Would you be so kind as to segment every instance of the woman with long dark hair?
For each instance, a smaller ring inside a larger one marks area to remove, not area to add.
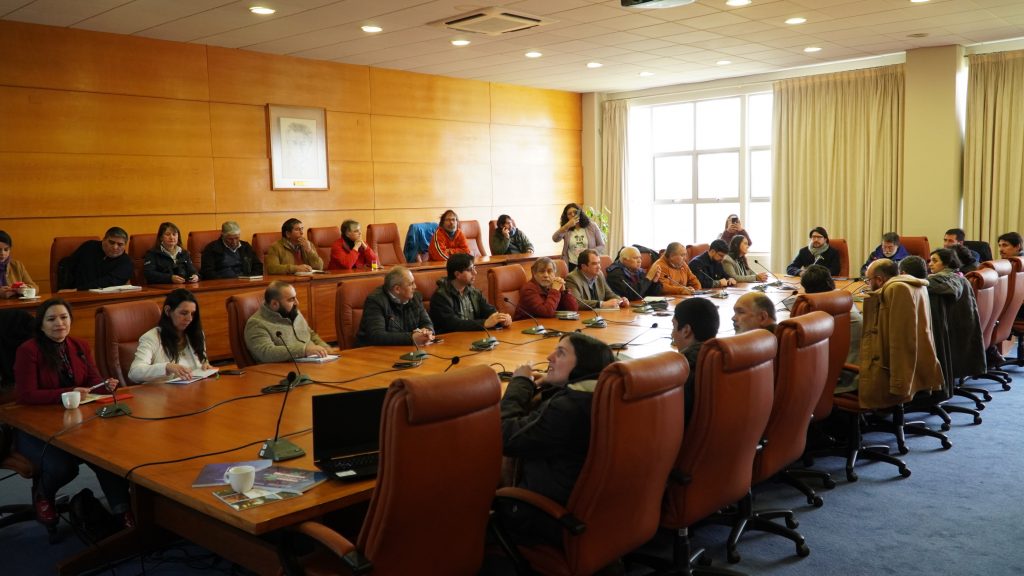
[[[593,249],[603,254],[605,245],[603,236],[597,224],[590,220],[578,204],[570,203],[564,207],[560,219],[560,226],[552,236],[552,241],[556,242],[563,241],[562,260],[566,262],[570,272],[576,268],[579,256],[584,250]]]
[[[144,276],[148,284],[180,284],[199,281],[199,276],[188,252],[182,248],[180,230],[176,225],[170,222],[164,222],[159,225],[155,246],[145,254],[143,265]]]
[[[133,382],[150,382],[181,378],[190,378],[194,370],[209,369],[210,365],[206,354],[205,337],[202,327],[198,302],[193,294],[185,289],[177,289],[168,294],[163,305],[158,325],[141,336],[128,377]]]
[[[18,404],[60,404],[63,392],[77,391],[84,397],[94,386],[103,383],[109,391],[118,387],[118,380],[101,378],[92,357],[88,344],[83,340],[70,336],[72,317],[71,306],[61,298],[53,298],[42,303],[37,310],[34,323],[33,337],[18,348],[15,363],[15,391]],[[81,460],[37,437],[18,431],[15,442],[16,450],[32,462],[37,474],[33,480],[33,502],[37,520],[51,529],[60,521],[54,504],[57,492],[77,476]],[[94,472],[113,512],[125,515],[125,521],[129,524],[128,507],[129,503],[127,483],[123,478],[87,462]]]
[[[749,247],[749,243],[746,237],[742,235],[734,235],[730,242],[728,254],[723,259],[722,264],[727,276],[734,279],[738,282],[764,282],[767,278],[767,273],[763,272],[759,273],[755,273],[750,267],[747,261],[746,256]]]

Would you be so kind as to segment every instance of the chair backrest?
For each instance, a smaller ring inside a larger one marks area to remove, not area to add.
[[[850,272],[849,249],[847,241],[841,238],[829,238],[829,248],[836,251],[839,254],[840,264],[839,276],[848,277]]]
[[[555,267],[556,274],[560,277],[564,279],[569,273],[568,266],[566,262],[560,258],[554,258],[553,260]]]
[[[613,262],[612,256],[605,254],[600,254],[601,267],[601,271],[603,275],[606,270]]]
[[[987,241],[981,241],[965,240],[963,243],[966,247],[978,253],[980,257],[980,262],[991,260],[993,255],[990,245]]]
[[[705,243],[689,245],[686,246],[687,259],[688,261],[701,254],[705,252],[709,249],[709,244]]]
[[[813,311],[807,314],[779,322],[775,332],[779,346],[776,361],[774,399],[770,417],[763,434],[764,448],[755,456],[752,483],[759,483],[773,476],[801,457],[806,445],[807,431],[815,408],[825,386],[829,370],[829,338],[832,334],[834,325],[832,318],[827,312]]]
[[[489,220],[488,225],[488,231],[487,240],[489,244],[490,239],[494,234],[496,230],[497,224],[497,220]]]
[[[906,249],[909,254],[920,256],[927,262],[930,257],[930,247],[928,239],[926,236],[900,236],[900,244]]]
[[[307,237],[310,242],[316,249],[323,262],[325,269],[329,262],[332,246],[341,236],[339,227],[331,226],[327,227],[312,227],[307,230]]]
[[[136,285],[143,285],[147,284],[143,271],[143,263],[145,258],[145,254],[155,246],[157,237],[156,233],[131,234],[128,249],[128,254],[132,261],[133,270],[132,283]]]
[[[996,287],[999,281],[999,273],[990,268],[981,268],[966,274],[966,278],[970,281],[975,295],[983,338],[984,347],[988,348],[991,344],[990,336],[993,332],[992,328],[998,317],[994,307]]]
[[[995,270],[999,276],[993,302],[993,314],[996,320],[992,325],[989,341],[993,344],[1006,340],[1010,335],[1013,322],[1020,308],[1021,300],[1020,295],[1015,293],[1016,285],[1016,276],[1013,272],[1013,266],[1008,258],[983,262],[982,267]],[[1010,300],[1017,299],[1016,305]]]
[[[161,312],[160,305],[152,301],[141,300],[109,304],[99,307],[95,313],[95,342],[94,353],[98,369],[104,378],[114,378],[126,385],[137,384],[127,378],[141,336],[159,323]]]
[[[251,245],[257,257],[261,263],[265,262],[266,254],[270,247],[281,238],[280,232],[259,232],[253,234]]]
[[[421,295],[425,309],[429,312],[430,300],[437,288],[437,280],[443,277],[446,277],[447,273],[445,269],[437,269],[433,270],[414,271],[414,278],[417,288]]]
[[[502,444],[499,409],[500,387],[497,375],[487,366],[477,365],[435,375],[401,378],[392,383],[385,398],[381,422],[379,470],[375,487],[356,546],[373,564],[373,574],[422,574],[429,571],[426,566],[447,574],[476,574],[483,561],[489,511],[500,474]]]
[[[54,237],[51,244],[49,276],[50,284],[50,292],[56,293],[60,288],[70,288],[73,286],[59,286],[58,275],[58,266],[61,260],[72,255],[79,246],[86,241],[100,239],[95,236],[67,236],[65,237]]]
[[[813,311],[823,311],[833,318],[834,327],[832,335],[829,339],[829,360],[828,373],[825,385],[813,412],[813,420],[820,420],[826,418],[832,412],[834,391],[851,346],[851,318],[852,296],[848,291],[836,289],[832,291],[814,294],[799,294],[794,303],[790,317],[795,318]]]
[[[459,228],[464,234],[471,253],[475,258],[486,256],[489,254],[485,245],[487,241],[482,236],[478,220],[459,220]]]
[[[526,273],[522,266],[516,262],[508,265],[495,267],[488,269],[488,279],[489,293],[494,306],[499,310],[514,316],[516,306],[519,301],[519,290],[527,281]],[[509,304],[504,301],[506,297],[515,304]]]
[[[675,463],[673,476],[668,485],[662,507],[661,526],[668,528],[683,528],[744,497],[750,488],[755,454],[772,409],[777,341],[773,334],[764,330],[754,330],[734,336],[709,340],[702,346],[698,360],[692,414],[686,425],[685,440]]]
[[[228,319],[228,334],[230,347],[234,361],[239,368],[258,364],[249,351],[245,342],[245,327],[249,317],[258,311],[263,301],[263,291],[255,291],[231,295],[227,298],[226,304]]]
[[[340,349],[348,349],[354,347],[356,334],[363,315],[364,306],[366,299],[374,289],[383,284],[383,276],[360,278],[340,282],[336,289],[335,324]]]
[[[590,444],[587,456],[566,507],[587,529],[582,535],[564,538],[567,563],[572,574],[593,574],[619,557],[647,542],[657,531],[664,488],[683,439],[683,387],[690,371],[684,357],[676,352],[663,352],[646,358],[611,364],[600,375],[592,403]]]
[[[996,342],[1000,342],[1010,337],[1017,314],[1024,304],[1024,257],[1017,256],[1006,259],[1011,263],[1012,271],[1009,278],[1007,302],[1000,318],[1000,324],[996,334]]]
[[[205,231],[192,231],[188,233],[187,250],[197,271],[202,270],[202,255],[203,251],[208,244],[221,238],[221,230],[207,230]]]
[[[369,224],[366,228],[366,242],[377,256],[382,266],[389,266],[406,263],[398,230],[397,223],[383,223],[379,224]]]

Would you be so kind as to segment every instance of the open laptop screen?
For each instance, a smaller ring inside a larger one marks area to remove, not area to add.
[[[312,418],[314,461],[319,462],[355,454],[378,451],[381,413],[387,388],[381,388],[362,391],[346,392],[314,396],[312,400],[313,414]]]

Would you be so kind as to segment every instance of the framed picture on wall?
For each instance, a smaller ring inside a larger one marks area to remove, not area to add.
[[[321,108],[311,108],[286,106],[267,104],[267,117],[272,190],[327,190],[329,186],[325,110]]]

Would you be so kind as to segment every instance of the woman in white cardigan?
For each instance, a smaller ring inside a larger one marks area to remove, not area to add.
[[[136,383],[161,381],[179,378],[190,378],[193,370],[209,369],[210,365],[206,354],[205,339],[201,323],[198,302],[190,291],[183,289],[175,289],[166,297],[158,325],[141,336],[129,373],[128,378]]]

